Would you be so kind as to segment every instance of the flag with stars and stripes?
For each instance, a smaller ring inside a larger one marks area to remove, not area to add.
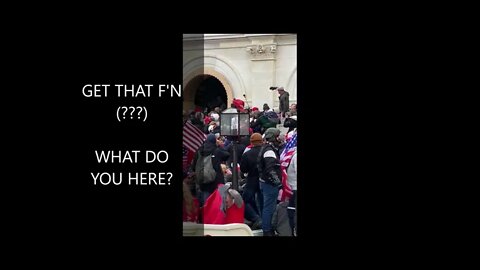
[[[280,156],[280,160],[282,176],[282,184],[283,188],[279,194],[279,200],[284,201],[286,200],[284,199],[290,198],[293,194],[293,192],[291,188],[288,184],[287,177],[287,168],[290,163],[292,157],[296,151],[297,149],[297,133],[295,132],[285,147]]]
[[[196,152],[197,150],[203,143],[206,139],[207,136],[199,129],[187,120],[183,128],[183,146],[187,148],[189,151]]]

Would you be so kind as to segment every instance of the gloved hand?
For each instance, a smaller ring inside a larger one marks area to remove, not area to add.
[[[272,182],[273,186],[281,188],[283,187],[282,184],[282,183],[278,176],[275,172],[271,171],[270,174],[271,177],[270,178]]]

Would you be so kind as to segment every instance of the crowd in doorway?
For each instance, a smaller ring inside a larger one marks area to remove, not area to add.
[[[198,108],[193,112],[184,113],[183,186],[183,221],[208,224],[246,223],[253,230],[262,230],[264,236],[289,236],[296,235],[297,159],[297,104],[289,104],[288,93],[282,87],[278,88],[280,105],[278,113],[266,104],[260,109],[256,107],[248,108],[241,99],[233,99],[231,107],[250,114],[249,136],[233,137],[220,136],[220,128],[219,121],[222,110],[219,106],[212,109]],[[239,186],[238,190],[232,187],[233,170],[237,171]],[[238,167],[233,167],[233,153],[237,154]]]

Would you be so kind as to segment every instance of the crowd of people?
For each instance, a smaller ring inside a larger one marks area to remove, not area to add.
[[[250,113],[250,135],[237,137],[227,136],[220,136],[220,127],[219,123],[221,110],[217,107],[207,111],[200,109],[184,115],[184,144],[183,221],[208,224],[246,223],[253,230],[261,229],[264,236],[289,236],[296,235],[297,159],[297,104],[289,104],[288,93],[282,88],[278,88],[280,104],[279,112],[273,111],[267,103],[263,105],[262,111],[255,107],[246,109],[242,100],[234,99],[231,106],[239,111]],[[239,187],[237,191],[232,185],[233,170],[237,171]],[[233,153],[237,154],[238,167],[234,168],[233,160]],[[190,140],[185,143],[187,136]]]

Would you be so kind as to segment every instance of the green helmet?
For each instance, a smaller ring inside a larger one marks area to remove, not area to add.
[[[264,133],[264,139],[268,140],[266,141],[270,141],[272,140],[280,135],[280,130],[272,127],[273,128],[268,128]]]

